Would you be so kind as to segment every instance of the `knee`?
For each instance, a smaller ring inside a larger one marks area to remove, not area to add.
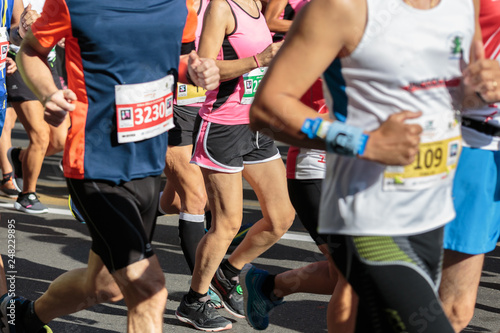
[[[117,302],[123,299],[123,295],[118,285],[110,275],[109,278],[103,279],[96,281],[93,285],[89,287],[93,294],[93,298],[95,299],[97,304],[110,302],[112,303]]]
[[[275,217],[273,217],[272,216],[270,225],[272,233],[279,237],[283,236],[288,230],[292,225],[295,218],[295,211],[292,209],[289,210],[283,211],[279,214],[275,215]]]
[[[139,303],[146,300],[159,299],[166,300],[168,294],[165,285],[165,279],[161,270],[157,272],[146,272],[139,277],[127,278],[128,281],[122,284],[122,287],[125,298],[131,300],[131,303]]]
[[[41,129],[35,129],[30,133],[29,133],[31,149],[35,149],[36,151],[44,154],[48,147],[50,138],[50,134],[48,128],[47,130]]]
[[[456,332],[460,332],[466,328],[469,324],[473,317],[475,308],[475,304],[468,304],[465,302],[455,302],[452,306],[447,309],[446,313],[453,327]]]

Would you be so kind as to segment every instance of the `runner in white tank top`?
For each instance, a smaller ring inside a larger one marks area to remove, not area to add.
[[[454,216],[451,200],[451,182],[458,153],[459,127],[454,118],[460,95],[457,87],[468,56],[474,32],[474,11],[471,1],[391,0],[356,0],[348,2],[333,0],[315,0],[305,8],[280,53],[271,66],[251,109],[252,128],[257,129],[280,126],[281,131],[273,132],[280,140],[315,148],[327,147],[327,178],[324,183],[321,221],[322,229],[333,234],[329,238],[329,246],[337,266],[353,286],[360,298],[356,330],[360,332],[453,332],[436,296],[442,246],[442,226]],[[329,105],[337,118],[347,123],[332,122],[326,130],[316,121],[306,119],[316,117],[312,111],[299,103],[299,98],[319,74],[325,70],[324,81],[332,100]],[[432,310],[433,321],[428,321],[418,309]],[[418,125],[401,124],[413,115]],[[414,149],[415,137],[419,137],[422,129],[420,149]],[[410,167],[388,168],[387,165],[406,165],[413,162]],[[391,130],[401,130],[399,135],[392,136]],[[286,104],[287,113],[280,112]]]

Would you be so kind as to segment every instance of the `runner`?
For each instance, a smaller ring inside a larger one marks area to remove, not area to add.
[[[179,61],[182,34],[187,12],[185,0],[168,1],[152,0],[125,3],[117,0],[103,2],[47,0],[41,18],[34,23],[25,38],[18,54],[18,65],[25,81],[45,106],[45,120],[53,126],[62,124],[69,110],[72,122],[64,154],[64,170],[71,196],[85,220],[93,240],[87,268],[72,270],[58,277],[41,297],[16,310],[16,318],[22,322],[27,332],[34,332],[54,318],[78,311],[99,303],[124,299],[128,309],[128,332],[160,332],[163,324],[163,314],[167,297],[164,275],[151,246],[151,239],[156,219],[160,178],[164,165],[167,143],[167,131],[171,124],[171,107],[175,82],[178,75],[185,82],[189,77],[194,83],[210,89],[218,85],[219,75],[213,59],[200,59],[195,52]],[[68,72],[68,90],[58,90],[44,61],[52,48],[64,36],[66,43],[66,61]],[[0,309],[5,317],[5,306]],[[3,305],[9,297],[3,296]]]
[[[461,67],[467,57],[474,31],[473,5],[471,1],[431,0],[410,1],[394,0],[385,1],[371,0],[340,1],[334,0],[315,0],[305,7],[287,37],[284,47],[275,59],[262,83],[251,110],[252,127],[257,130],[271,126],[281,129],[273,132],[278,139],[315,148],[325,148],[329,151],[320,214],[320,233],[328,234],[328,245],[336,265],[359,296],[356,332],[454,332],[439,303],[437,289],[440,277],[443,226],[454,217],[451,188],[460,149],[460,127],[457,122],[455,109],[459,107]],[[324,122],[298,100],[322,72],[325,85],[326,97],[331,114],[340,121]],[[267,310],[274,304],[253,291],[251,281],[261,278],[250,271],[241,277],[248,290],[245,302],[247,316],[252,320],[267,321]],[[391,147],[378,141],[390,132],[384,129],[388,122],[399,123],[407,119],[414,125],[403,125],[410,131],[392,144],[392,157],[377,148]],[[414,150],[415,134],[420,131],[415,128],[423,129],[419,150]],[[408,139],[411,147],[401,158],[395,153],[407,150]],[[425,310],[432,311],[432,321],[425,319]]]
[[[482,101],[477,101],[480,106],[466,108],[462,114],[462,128],[463,148],[454,182],[453,196],[457,215],[455,219],[445,227],[444,240],[444,249],[443,274],[439,292],[445,311],[457,333],[466,328],[473,316],[485,254],[495,249],[500,236],[500,203],[498,195],[500,168],[500,122],[499,105],[494,103],[486,105]],[[500,39],[498,32],[500,28],[500,3],[492,0],[481,0],[478,12],[486,59],[482,62],[485,67],[498,68]],[[495,79],[492,75],[491,83],[500,82],[500,76],[497,71]]]
[[[241,290],[238,280],[238,274],[245,264],[256,258],[282,237],[293,221],[294,213],[287,194],[285,171],[279,152],[273,141],[259,133],[252,133],[248,127],[248,113],[255,89],[268,64],[281,44],[273,44],[270,32],[261,13],[260,2],[248,2],[237,0],[212,0],[205,13],[199,48],[200,56],[217,59],[222,83],[218,88],[207,92],[207,98],[199,113],[196,126],[197,135],[192,162],[200,166],[204,177],[212,216],[212,226],[198,245],[194,272],[190,290],[182,299],[176,313],[177,318],[192,325],[199,330],[216,331],[232,328],[232,323],[218,314],[209,300],[207,293],[210,286],[219,294],[225,309],[236,317],[243,318],[244,314]],[[243,240],[227,259],[221,263],[233,239],[241,225],[243,210],[242,175],[248,181],[257,194],[264,217],[252,226]]]
[[[43,120],[43,106],[37,98],[24,83],[20,73],[16,72],[7,79],[8,100],[14,108],[18,117],[29,137],[29,146],[25,149],[13,148],[8,151],[8,156],[15,174],[15,179],[21,193],[14,204],[14,208],[24,212],[36,214],[47,213],[49,209],[40,202],[36,193],[36,186],[44,158],[57,153],[63,150],[69,125],[69,116],[64,124],[58,127],[51,126]],[[35,1],[30,0],[21,17],[21,23],[18,36],[12,41],[19,44],[32,23],[38,18],[43,7],[44,0]],[[49,62],[53,80],[58,88],[62,88],[54,65],[56,60],[55,50],[51,50],[47,61]],[[19,46],[11,44],[8,56],[15,60]]]

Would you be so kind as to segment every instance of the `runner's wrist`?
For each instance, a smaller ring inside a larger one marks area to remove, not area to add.
[[[326,151],[348,156],[363,156],[369,136],[368,134],[364,133],[362,129],[337,121],[334,122],[326,121],[320,118],[314,119],[307,119],[302,126],[301,131],[311,139],[320,138],[326,141]]]
[[[256,67],[254,68],[260,68],[261,66],[260,67],[260,62],[258,61],[257,54],[256,54],[252,56],[254,60],[255,64],[256,62]]]

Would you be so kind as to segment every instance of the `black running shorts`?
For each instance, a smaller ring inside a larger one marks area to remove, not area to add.
[[[152,176],[116,185],[115,183],[98,180],[80,180],[67,178],[68,188],[74,203],[86,222],[92,239],[92,249],[102,260],[108,269],[112,273],[133,263],[152,256],[154,253],[151,245],[151,241],[156,222],[160,187],[160,176]]]

